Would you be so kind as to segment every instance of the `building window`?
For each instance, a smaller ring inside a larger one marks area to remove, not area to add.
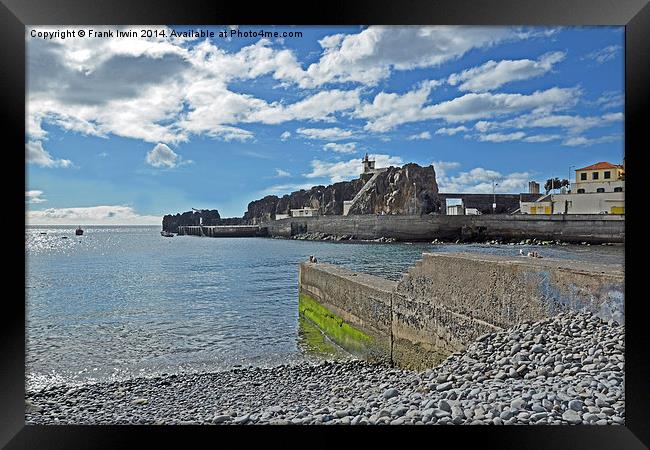
[[[596,192],[599,193],[604,193],[605,191],[605,189],[603,188],[597,188]]]
[[[580,175],[580,179],[583,180],[587,180],[587,174],[585,173],[581,173]]]
[[[578,189],[577,192],[578,194],[582,194],[585,193],[585,189]]]
[[[599,173],[597,172],[593,172],[592,175],[592,179],[595,180],[599,179]]]
[[[614,190],[614,192],[622,192],[623,190],[623,188],[621,187],[615,187]]]
[[[610,179],[611,177],[611,172],[609,171],[605,171],[604,174],[604,178],[606,179]]]

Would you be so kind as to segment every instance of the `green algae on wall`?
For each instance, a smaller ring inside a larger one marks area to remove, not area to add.
[[[333,313],[321,305],[308,295],[301,293],[299,295],[299,314],[312,322],[317,326],[331,339],[346,350],[356,353],[365,353],[373,342],[372,338],[361,331],[345,322],[342,318]]]
[[[334,343],[331,339],[326,336],[324,332],[311,321],[307,319],[300,313],[298,316],[298,333],[299,335],[298,346],[310,355],[315,355],[328,358],[342,358],[350,356],[343,348]]]

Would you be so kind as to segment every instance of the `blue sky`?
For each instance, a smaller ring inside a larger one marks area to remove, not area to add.
[[[213,39],[172,36],[171,31],[200,30],[206,27],[147,27],[166,34],[155,38],[37,38],[27,31],[26,204],[28,223],[103,224],[159,224],[163,214],[198,208],[218,209],[223,217],[242,216],[249,202],[269,194],[282,195],[298,189],[356,178],[365,151],[376,158],[378,167],[414,162],[435,167],[441,192],[492,192],[492,179],[499,183],[498,192],[526,192],[528,180],[542,182],[552,176],[568,178],[571,166],[582,167],[599,161],[622,162],[624,147],[624,28],[616,27],[529,28],[525,27],[217,27]],[[218,37],[222,30],[300,32],[302,37]],[[53,31],[57,28],[33,28],[37,31]]]

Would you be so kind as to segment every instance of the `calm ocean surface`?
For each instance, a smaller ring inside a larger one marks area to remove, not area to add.
[[[28,388],[35,389],[49,384],[72,383],[183,371],[221,370],[237,365],[270,365],[314,358],[345,356],[325,341],[319,332],[298,319],[297,265],[314,253],[321,262],[340,264],[349,268],[397,280],[425,252],[469,251],[516,255],[522,246],[343,243],[284,240],[257,238],[201,238],[188,236],[160,237],[158,227],[85,227],[85,236],[74,237],[74,227],[51,227],[39,226],[26,229],[26,280],[27,352],[26,356]],[[623,246],[557,246],[535,248],[545,257],[580,259],[603,263],[623,263]]]

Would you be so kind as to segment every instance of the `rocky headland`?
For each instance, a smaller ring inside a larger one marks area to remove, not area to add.
[[[193,211],[189,211],[182,213],[178,213],[173,215],[169,214],[164,216],[162,222],[162,229],[169,232],[178,233],[178,226],[197,226],[201,224],[207,226],[232,225],[241,225],[247,223],[241,218],[221,218],[218,210],[206,210]]]
[[[568,424],[617,425],[625,423],[624,382],[624,326],[612,321],[606,322],[588,314],[566,313],[542,321],[522,324],[504,331],[483,336],[459,353],[453,354],[438,367],[422,372],[397,369],[356,360],[288,365],[269,368],[238,368],[221,372],[197,374],[176,374],[151,378],[136,378],[121,382],[88,384],[80,387],[58,386],[35,392],[28,392],[26,398],[26,423],[31,424],[393,424]]]
[[[328,186],[315,186],[308,190],[301,190],[279,197],[272,195],[250,203],[244,216],[247,223],[255,224],[275,219],[278,214],[289,214],[290,210],[305,207],[315,208],[325,215],[342,215],[344,201],[356,200],[347,214],[426,214],[439,211],[441,206],[437,197],[438,189],[433,165],[424,167],[411,163],[400,167],[389,167],[380,171],[362,174],[359,178],[351,181],[335,183]]]
[[[198,226],[202,217],[202,225],[256,225],[275,219],[280,215],[288,215],[291,209],[299,209],[305,207],[317,209],[324,215],[342,215],[344,202],[355,200],[349,211],[349,215],[362,214],[426,214],[439,212],[444,206],[444,200],[439,199],[435,171],[433,165],[424,167],[412,163],[399,167],[390,167],[371,173],[366,173],[354,180],[335,183],[327,186],[322,185],[314,186],[310,189],[302,189],[283,196],[269,195],[249,203],[242,218],[221,218],[217,210],[190,211],[173,215],[164,215],[162,225],[164,231],[177,232],[179,226]]]

